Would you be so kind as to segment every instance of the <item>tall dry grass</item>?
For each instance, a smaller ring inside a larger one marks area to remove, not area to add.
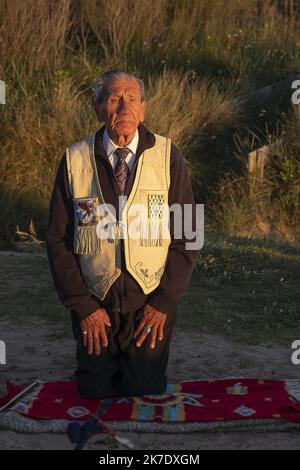
[[[147,124],[153,131],[171,136],[174,142],[182,149],[191,169],[196,195],[200,199],[197,187],[206,183],[207,176],[214,174],[217,166],[222,167],[222,159],[233,150],[229,143],[233,131],[246,125],[241,110],[233,107],[229,100],[237,94],[275,81],[299,67],[299,9],[294,1],[228,0],[177,1],[173,0],[113,0],[109,2],[97,0],[0,0],[0,78],[7,84],[7,104],[0,109],[0,214],[0,237],[13,238],[17,224],[25,231],[32,219],[39,235],[43,238],[50,194],[58,162],[66,146],[96,129],[99,124],[95,120],[91,104],[95,79],[98,73],[112,67],[124,67],[145,80],[148,100]],[[207,139],[212,139],[208,149],[204,146]],[[217,141],[219,134],[223,137],[218,147]]]
[[[147,0],[139,0],[139,2],[134,2],[131,0],[111,0],[110,2],[93,0],[88,0],[82,3],[81,21],[87,23],[97,40],[106,60],[111,63],[127,63],[126,55],[132,41],[139,33],[142,36],[145,43],[151,43],[161,32],[164,28],[164,19],[166,12],[167,1],[162,0],[156,0],[154,3]]]
[[[238,109],[231,104],[228,98],[228,93],[221,92],[214,84],[212,80],[204,79],[200,81],[191,80],[191,75],[187,74],[174,73],[169,71],[164,73],[154,80],[149,79],[148,90],[148,102],[147,125],[158,132],[169,135],[173,141],[183,149],[188,151],[194,140],[198,141],[204,137],[207,129],[219,128],[225,123],[234,122],[238,119],[239,115]]]
[[[65,44],[66,35],[70,24],[70,0],[53,0],[49,1],[45,0],[26,0],[22,2],[15,0],[2,0],[0,3],[0,47],[0,68],[1,74],[10,72],[15,78],[22,77],[27,81],[33,74],[42,72],[51,76],[53,70],[62,61]]]

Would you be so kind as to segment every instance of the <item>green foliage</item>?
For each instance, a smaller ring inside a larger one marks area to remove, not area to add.
[[[220,199],[212,206],[211,194],[216,193],[222,178],[238,164],[236,140],[245,141],[249,124],[262,128],[267,116],[254,123],[230,100],[240,93],[247,92],[284,78],[300,64],[299,8],[293,1],[259,0],[248,2],[240,0],[184,0],[179,2],[172,0],[110,0],[52,0],[29,0],[25,2],[0,0],[0,78],[7,83],[7,104],[0,109],[0,136],[1,140],[0,171],[0,238],[13,239],[16,225],[26,230],[32,218],[40,236],[44,235],[49,200],[57,165],[67,145],[92,132],[98,127],[91,104],[96,75],[110,68],[125,68],[145,80],[148,103],[147,123],[153,131],[169,135],[182,150],[190,168],[197,200],[208,203],[210,218],[207,223],[213,228],[226,227],[218,216]],[[283,162],[276,180],[277,189],[281,183],[281,192],[277,199],[276,210],[288,212],[290,219],[297,210],[295,170]],[[240,226],[238,219],[248,205],[237,199],[233,203],[234,211],[223,218],[231,221],[229,225]],[[228,198],[240,197],[236,174],[231,182],[238,192]]]

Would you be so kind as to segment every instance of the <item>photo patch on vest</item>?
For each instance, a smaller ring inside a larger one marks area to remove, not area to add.
[[[164,195],[162,194],[148,194],[148,217],[151,218],[162,218],[163,214],[163,205],[165,201]]]
[[[78,226],[84,226],[97,224],[97,210],[98,198],[77,198],[73,200],[74,204],[75,215]]]

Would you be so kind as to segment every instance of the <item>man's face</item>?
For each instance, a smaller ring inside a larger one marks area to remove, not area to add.
[[[104,121],[106,125],[109,134],[117,138],[124,137],[126,141],[133,137],[138,126],[144,119],[145,111],[145,102],[141,100],[140,88],[139,83],[133,80],[124,79],[112,81],[108,87],[108,95],[105,101],[95,109],[99,120]]]

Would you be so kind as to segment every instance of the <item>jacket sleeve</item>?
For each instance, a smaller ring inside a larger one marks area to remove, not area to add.
[[[181,225],[182,227],[182,238],[174,238],[174,219],[172,210],[170,216],[170,230],[171,238],[165,270],[161,278],[160,284],[148,298],[148,303],[155,308],[168,315],[175,313],[177,304],[189,281],[200,250],[191,250],[186,248],[186,242],[192,243],[196,238],[191,239],[185,238],[184,219],[187,217],[183,211],[185,204],[189,204],[191,209],[191,228],[195,233],[196,227],[196,207],[190,178],[187,166],[182,156],[177,148],[172,143],[171,150],[170,177],[171,177],[168,202],[170,206],[175,203],[179,204],[182,209]]]
[[[50,269],[56,290],[61,301],[66,308],[75,310],[81,319],[85,318],[100,306],[101,301],[91,294],[86,285],[82,276],[79,264],[73,252],[74,220],[73,203],[69,188],[67,173],[66,154],[64,154],[59,164],[53,189],[50,202],[48,222],[46,236],[46,241],[47,251]]]

